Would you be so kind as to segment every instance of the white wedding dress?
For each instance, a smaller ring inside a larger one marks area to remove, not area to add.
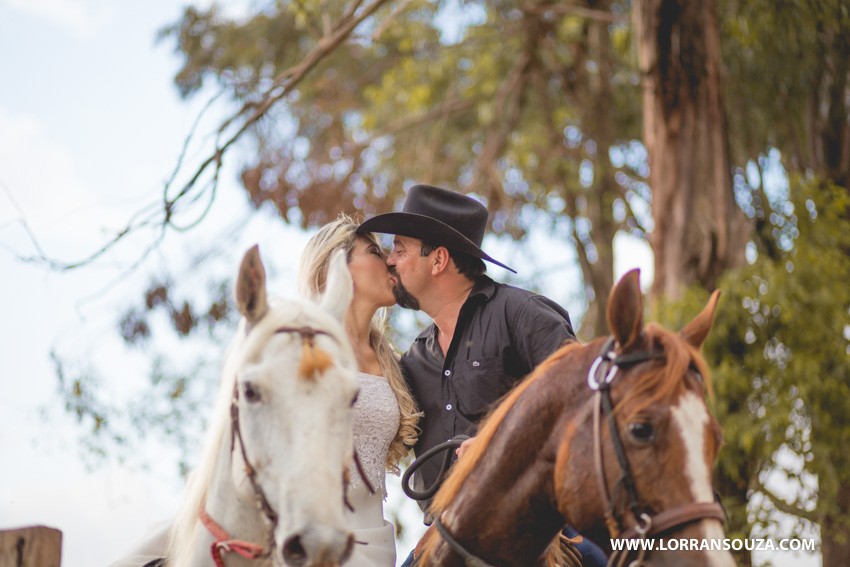
[[[400,415],[398,404],[392,389],[385,378],[359,372],[358,377],[360,390],[357,401],[353,407],[353,429],[354,445],[368,480],[376,493],[371,493],[363,482],[355,466],[351,467],[350,476],[351,482],[346,496],[354,511],[346,509],[346,526],[353,531],[355,541],[354,550],[344,567],[394,567],[396,555],[395,550],[394,525],[383,518],[383,500],[386,495],[385,478],[387,451],[398,430]],[[172,520],[165,520],[150,527],[147,534],[123,557],[109,567],[141,567],[151,561],[164,556],[167,546],[168,533]]]
[[[383,501],[386,495],[385,478],[387,451],[398,430],[400,417],[399,407],[394,393],[385,378],[359,372],[358,376],[360,391],[353,409],[353,434],[354,446],[368,481],[375,490],[375,494],[371,494],[354,465],[350,473],[351,482],[348,491],[348,499],[355,511],[346,510],[346,523],[353,532],[356,543],[352,555],[344,567],[393,567],[395,563],[395,529],[392,523],[383,518]]]

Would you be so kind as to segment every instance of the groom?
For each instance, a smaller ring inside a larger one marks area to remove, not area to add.
[[[478,423],[493,404],[560,346],[575,339],[569,315],[560,305],[542,295],[494,281],[485,275],[485,261],[515,271],[481,250],[489,214],[484,205],[465,195],[430,185],[415,185],[409,189],[402,211],[375,216],[359,226],[358,233],[376,232],[394,234],[393,249],[386,261],[395,277],[394,291],[399,306],[424,311],[434,321],[414,341],[400,361],[411,391],[424,415],[420,423],[421,433],[413,451],[418,455],[459,434],[475,435]],[[414,476],[416,487],[431,487],[439,475],[440,463],[434,458],[421,467]],[[604,553],[586,540],[578,547],[587,561],[596,550],[601,566],[605,564]],[[412,554],[404,564],[412,561]]]

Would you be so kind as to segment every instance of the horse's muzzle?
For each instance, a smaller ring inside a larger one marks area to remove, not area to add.
[[[285,565],[293,567],[337,567],[346,561],[351,554],[354,543],[354,539],[351,533],[325,527],[308,527],[287,538],[282,547],[282,556]]]

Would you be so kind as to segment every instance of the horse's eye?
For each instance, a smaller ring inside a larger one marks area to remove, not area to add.
[[[259,390],[253,383],[249,382],[245,382],[243,385],[243,393],[247,402],[251,403],[255,403],[260,402],[261,398]]]
[[[636,441],[645,443],[651,441],[654,437],[654,429],[651,423],[644,422],[633,422],[629,424],[628,428],[631,435]]]
[[[353,407],[356,403],[358,399],[359,395],[359,389],[354,395],[354,396],[351,402],[351,406]]]

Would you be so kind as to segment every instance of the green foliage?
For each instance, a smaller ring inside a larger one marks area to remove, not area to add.
[[[242,180],[254,204],[273,203],[285,220],[306,226],[322,224],[341,210],[370,214],[391,210],[408,180],[424,181],[472,191],[489,200],[496,232],[521,237],[527,229],[521,213],[526,204],[550,213],[551,198],[573,198],[596,191],[596,185],[582,184],[577,165],[584,160],[590,170],[606,165],[609,148],[634,144],[639,135],[640,103],[627,19],[609,25],[611,38],[604,50],[591,51],[588,38],[593,19],[569,13],[524,10],[519,2],[432,2],[417,0],[379,10],[357,37],[325,58],[280,109],[276,108],[254,132],[258,159],[245,165]],[[175,80],[184,96],[192,96],[208,80],[213,80],[241,102],[249,101],[271,80],[299,61],[322,36],[322,22],[339,14],[347,2],[279,2],[242,21],[227,20],[214,6],[206,11],[187,7],[180,21],[162,31],[162,38],[174,39],[184,63]],[[633,190],[633,182],[645,179],[634,163],[616,165],[620,200],[646,198]],[[603,129],[590,109],[605,94],[606,138],[597,136]],[[629,231],[640,225],[628,210],[619,220]],[[611,209],[596,213],[580,205],[573,216],[601,215],[613,216]],[[574,131],[572,142],[565,141],[566,127]],[[600,76],[600,68],[612,69],[612,76]],[[599,218],[591,218],[588,226],[599,226]]]
[[[738,491],[727,491],[727,496],[737,493],[745,498],[724,500],[733,517],[733,536],[777,529],[775,510],[797,515],[797,522],[790,535],[798,535],[808,521],[820,522],[825,517],[847,517],[848,511],[835,507],[838,485],[850,483],[850,456],[843,449],[850,440],[850,285],[850,232],[846,229],[850,203],[847,191],[827,183],[793,178],[788,199],[774,219],[775,225],[793,224],[797,235],[791,247],[777,247],[778,257],[760,256],[749,266],[727,273],[721,280],[722,297],[704,354],[714,370],[716,397],[715,413],[723,426],[725,441],[720,457],[718,475]],[[675,327],[685,313],[693,313],[707,298],[705,291],[691,290],[679,303],[659,306],[660,318]],[[774,494],[767,477],[779,473],[785,482],[784,494]],[[767,498],[753,498],[760,493]]]
[[[841,129],[846,127],[848,107],[845,90],[850,61],[850,8],[846,0],[720,0],[723,60],[729,75],[724,87],[727,99],[733,161],[739,164],[758,159],[768,145],[779,148],[793,171],[809,168],[846,186],[848,158],[845,154],[840,168],[832,154],[840,151]],[[834,174],[836,169],[843,169],[840,181]]]

